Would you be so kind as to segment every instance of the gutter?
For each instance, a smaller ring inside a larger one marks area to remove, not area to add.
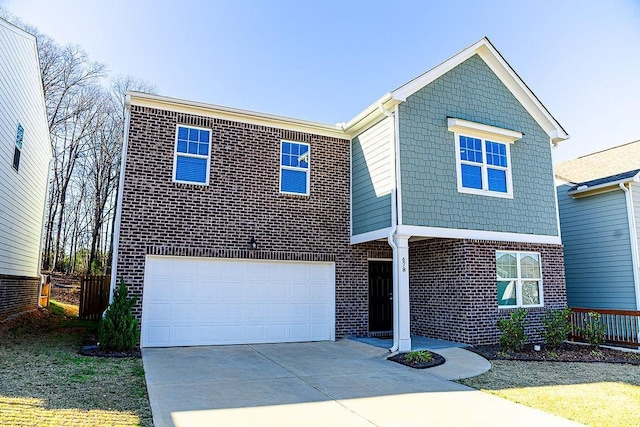
[[[626,178],[616,181],[609,182],[592,186],[581,185],[574,190],[568,191],[567,194],[573,196],[578,196],[584,193],[604,189],[610,187],[615,187],[617,184],[621,189],[624,184],[634,181],[639,181],[639,174],[635,175],[636,176]],[[612,191],[616,188],[611,188]]]
[[[394,156],[392,177],[391,210],[391,229],[387,238],[388,243],[391,247],[393,252],[393,283],[392,285],[393,299],[392,303],[393,307],[393,342],[392,347],[388,350],[395,353],[399,347],[399,278],[397,277],[398,267],[397,246],[394,241],[397,229],[397,190],[396,167],[396,160],[399,147],[395,133],[395,119],[393,123],[394,129],[393,135],[394,147]],[[380,112],[390,119],[394,118],[394,112],[385,109],[384,105],[384,101],[381,101],[378,108]]]
[[[633,215],[633,205],[632,194],[629,188],[623,183],[619,183],[619,187],[625,194],[626,203],[630,238],[632,258],[633,273],[635,289],[636,310],[640,310],[640,279],[639,275],[640,261],[638,257],[637,234],[635,219]]]

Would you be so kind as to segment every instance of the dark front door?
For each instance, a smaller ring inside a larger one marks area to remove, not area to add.
[[[388,261],[369,261],[369,332],[393,331],[393,309],[392,304],[393,298],[392,289],[393,291],[392,276],[392,262]]]

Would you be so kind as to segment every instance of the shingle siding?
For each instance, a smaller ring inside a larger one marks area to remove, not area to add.
[[[576,307],[636,310],[632,256],[625,193],[618,189],[608,192],[574,199],[566,193],[570,186],[558,186],[558,199],[565,256],[567,297],[569,305]]]
[[[508,317],[512,309],[498,309],[497,299],[495,253],[500,250],[540,252],[543,281],[544,308],[527,308],[527,332],[531,342],[540,341],[541,318],[548,309],[559,309],[566,306],[562,246],[550,245],[450,239],[431,239],[409,244],[410,271],[411,331],[415,334],[472,344],[496,344],[500,334],[497,328],[497,319]]]
[[[411,96],[399,106],[399,132],[401,167],[403,224],[409,225],[558,236],[550,139],[525,109],[478,55],[474,55]],[[525,133],[523,137],[510,146],[514,197],[510,199],[459,193],[457,189],[455,135],[448,131],[447,117],[453,117]]]

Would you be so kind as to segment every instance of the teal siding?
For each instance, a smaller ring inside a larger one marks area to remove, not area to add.
[[[478,55],[475,55],[409,97],[399,108],[399,128],[403,224],[409,225],[558,236],[550,140],[548,136]],[[512,178],[514,199],[459,193],[457,188],[456,157],[454,134],[448,131],[447,116],[523,132],[525,137],[511,145]]]
[[[393,146],[392,142],[393,130],[391,119],[385,119],[363,132],[352,140],[352,213],[353,235],[355,235],[386,228],[391,226],[391,200],[393,161]]]
[[[558,197],[564,254],[568,306],[578,307],[618,309],[636,309],[631,247],[625,196],[621,190],[575,199],[566,194],[569,186],[558,186]]]

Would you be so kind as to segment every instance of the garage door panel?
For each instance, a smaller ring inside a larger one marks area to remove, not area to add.
[[[335,266],[331,263],[289,262],[148,256],[145,268],[145,281],[142,323],[142,346],[167,346],[254,343],[328,340],[334,339],[335,323]]]
[[[146,314],[148,319],[152,322],[167,321],[171,320],[171,303],[152,303],[147,305],[147,310]]]

